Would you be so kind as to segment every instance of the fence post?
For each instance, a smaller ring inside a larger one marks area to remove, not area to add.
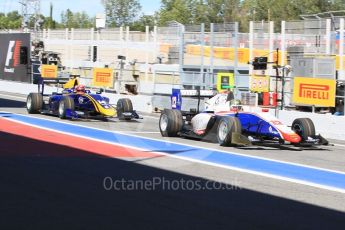
[[[159,47],[157,43],[158,39],[157,38],[157,26],[154,26],[153,40],[154,46],[154,62],[156,62],[158,57],[159,49]]]
[[[70,52],[71,56],[70,61],[70,68],[72,69],[74,66],[74,45],[73,47],[74,39],[74,28],[71,28],[70,47]]]
[[[126,45],[126,51],[125,55],[127,60],[128,60],[128,56],[129,52],[128,54],[129,44],[129,35],[130,35],[129,31],[129,27],[127,25],[126,30],[126,41],[125,39]]]
[[[254,34],[254,22],[252,21],[250,21],[249,28],[249,61],[252,62],[253,60],[253,50]],[[249,74],[252,75],[253,70],[252,65],[249,65]]]
[[[184,59],[184,40],[185,28],[184,26],[180,26],[179,28],[180,42],[179,40],[180,45],[179,48],[180,46],[179,55],[179,67],[180,81],[182,78],[183,69]]]
[[[345,79],[344,74],[344,40],[344,18],[341,18],[340,20],[339,41],[339,78],[337,78],[343,80]]]
[[[235,29],[234,32],[235,36],[233,40],[234,44],[234,74],[235,84],[237,84],[238,80],[237,72],[238,68],[238,29],[239,25],[238,22],[235,22],[234,27],[235,25]]]
[[[280,61],[280,65],[283,66],[285,65],[285,57],[286,45],[285,47],[286,41],[286,23],[287,22],[283,21],[281,23],[281,50]]]
[[[91,42],[90,51],[91,49],[90,54],[90,62],[93,62],[94,51],[93,46],[95,45],[94,42],[94,28],[92,28],[90,29],[91,37]]]
[[[205,86],[205,82],[204,69],[204,54],[205,38],[205,25],[203,22],[201,25],[201,59],[200,74],[200,78],[202,81],[202,85]]]
[[[67,28],[65,28],[65,40],[64,44],[65,52],[64,58],[67,59],[68,59],[68,63],[70,63],[69,47],[69,41],[68,43],[69,37],[69,29]]]
[[[214,70],[214,25],[212,22],[210,25],[210,35],[211,33],[210,42],[210,71],[211,81],[210,81],[212,85],[212,87],[214,86],[213,83],[214,83],[214,79],[212,78],[214,78],[213,74]]]
[[[331,19],[326,19],[326,54],[329,55],[331,54]]]
[[[269,23],[269,54],[270,52],[269,57],[269,62],[273,62],[274,60],[273,61],[274,42],[274,23],[275,22],[271,21]]]
[[[120,32],[119,36],[120,48],[120,54],[123,55],[124,55],[123,50],[124,43],[124,39],[122,38],[124,38],[123,33],[123,28],[121,25],[120,29],[119,34]]]
[[[149,54],[149,26],[145,26],[145,49],[146,47],[145,52],[145,66],[146,64],[145,73],[145,77],[147,80],[148,74],[148,70]]]
[[[51,37],[51,30],[49,27],[47,30],[47,40],[49,41]],[[45,49],[48,50],[49,50],[49,45],[48,47],[45,43]]]
[[[97,29],[97,38],[96,36],[97,41],[101,40],[100,34],[101,36],[100,29]]]

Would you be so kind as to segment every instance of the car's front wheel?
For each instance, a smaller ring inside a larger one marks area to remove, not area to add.
[[[128,116],[124,116],[124,113],[133,113],[133,108],[132,101],[130,99],[126,98],[122,98],[117,101],[116,111],[117,109],[117,115],[120,120],[131,120],[132,117]]]
[[[315,136],[316,133],[315,128],[313,121],[309,118],[297,118],[299,119],[295,119],[292,124],[292,130],[298,134],[302,139],[303,140],[307,140],[309,136],[310,137]]]
[[[222,146],[230,146],[232,143],[232,133],[237,133],[241,134],[241,130],[242,128],[240,121],[237,117],[222,117],[218,124],[217,131],[217,137],[218,143]]]
[[[71,112],[74,111],[75,107],[74,101],[71,97],[67,96],[65,96],[60,100],[59,105],[58,112],[58,116],[62,119],[66,119],[67,113],[69,109]]]

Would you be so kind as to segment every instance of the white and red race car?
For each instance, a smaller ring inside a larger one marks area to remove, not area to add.
[[[245,145],[265,143],[291,144],[298,146],[327,145],[328,141],[320,135],[316,135],[315,126],[311,119],[307,118],[301,118],[295,119],[291,126],[285,124],[268,111],[269,109],[241,105],[238,100],[232,100],[233,96],[229,97],[229,93],[219,93],[214,96],[205,102],[205,107],[203,112],[184,112],[174,109],[166,109],[161,113],[159,125],[162,136],[182,136],[209,141],[216,142],[223,146],[236,145]]]

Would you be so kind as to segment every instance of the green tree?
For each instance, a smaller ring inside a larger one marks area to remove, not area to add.
[[[210,23],[220,23],[233,22],[237,21],[240,16],[239,12],[240,0],[207,0],[206,2],[207,8],[205,9],[201,8],[201,11],[198,12],[198,15],[202,14],[203,11],[206,16],[207,16],[207,22]]]
[[[162,4],[161,8],[159,12],[159,25],[165,26],[167,22],[172,21],[176,21],[183,24],[195,24],[194,18],[193,14],[194,16],[196,12],[195,10],[195,6],[193,6],[193,0],[162,0],[161,3]]]
[[[107,25],[111,27],[127,26],[132,24],[135,20],[141,10],[141,6],[138,0],[102,0],[103,5],[105,6],[106,12]]]
[[[89,15],[85,12],[78,12],[74,13],[70,10],[68,9],[64,12],[62,12],[61,17],[61,25],[65,28],[89,28],[94,27],[95,21],[95,19],[88,16]]]
[[[0,29],[17,29],[21,28],[22,21],[22,17],[21,16],[18,12],[19,11],[14,11],[7,13],[7,15],[6,15],[2,13],[0,15]]]
[[[4,13],[0,13],[0,28],[1,30],[6,29],[7,29],[7,18],[5,14]]]
[[[159,12],[159,24],[162,25],[169,21],[177,21],[183,24],[219,23],[230,22],[234,22],[238,17],[238,12],[239,8],[240,0],[185,0],[187,1],[179,0],[162,0],[162,6]]]
[[[131,30],[141,31],[143,32],[145,31],[145,27],[148,26],[151,28],[155,26],[157,23],[157,17],[154,15],[142,15],[139,19],[134,22],[133,23],[130,27]]]

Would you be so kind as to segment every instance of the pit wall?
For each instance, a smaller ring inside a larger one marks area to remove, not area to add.
[[[279,111],[279,119],[284,123],[288,125],[292,124],[293,120],[297,118],[308,117],[312,119],[315,125],[317,132],[321,134],[325,137],[330,139],[341,140],[345,141],[345,116],[336,116],[328,114],[319,114],[309,113],[294,111]],[[109,97],[111,104],[115,104],[119,98],[129,98],[132,102],[135,110],[139,112],[149,113],[153,112],[155,108],[153,104],[155,100],[164,100],[168,107],[169,101],[169,97],[163,98],[155,98],[154,96],[138,95],[125,95],[117,94],[105,93],[102,95]],[[37,92],[37,85],[32,84],[15,82],[7,81],[0,80],[0,92],[4,92],[15,93],[23,95],[27,95],[31,92]],[[45,86],[45,93],[49,94],[57,91],[57,87]],[[274,114],[274,109],[270,112]]]

